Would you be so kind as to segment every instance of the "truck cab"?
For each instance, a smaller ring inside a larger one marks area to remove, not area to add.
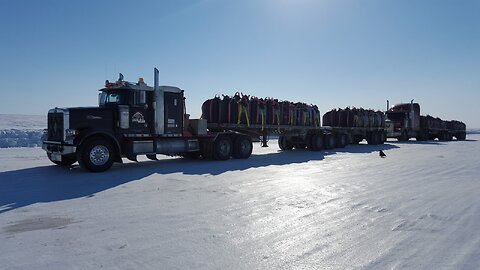
[[[105,87],[99,90],[99,106],[93,107],[55,108],[48,111],[48,128],[42,146],[51,161],[59,165],[70,165],[77,161],[83,169],[96,172],[105,170],[111,167],[114,162],[122,162],[122,157],[137,161],[137,155],[145,155],[152,159],[156,159],[156,154],[175,155],[199,151],[199,138],[194,138],[192,133],[184,132],[184,91],[179,88],[170,86],[158,86],[158,70],[155,69],[155,77],[156,83],[154,87],[146,85],[141,77],[136,83],[124,81],[121,73],[117,82],[106,81]],[[206,128],[202,133],[206,134]]]
[[[385,114],[386,118],[385,125],[386,125],[387,135],[388,138],[396,138],[400,141],[406,141],[410,138],[416,136],[420,129],[420,105],[417,103],[413,103],[413,99],[410,103],[403,103],[395,105],[388,109]]]

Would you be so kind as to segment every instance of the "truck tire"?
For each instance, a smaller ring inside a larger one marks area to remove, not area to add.
[[[64,166],[69,166],[76,162],[77,160],[76,156],[75,154],[63,155],[62,156],[62,160],[60,161],[52,160],[51,155],[51,153],[47,153],[47,155],[50,161],[57,165]]]
[[[213,146],[213,156],[215,160],[228,160],[232,154],[233,150],[232,140],[229,137],[225,136],[220,136],[214,141]]]
[[[284,136],[280,136],[278,141],[279,145],[279,148],[284,151],[288,150],[292,150],[294,146],[292,142],[286,137]]]
[[[409,139],[409,137],[407,132],[405,131],[403,131],[401,135],[398,137],[397,138],[398,141],[402,141],[402,142],[410,140]]]
[[[311,136],[309,147],[310,150],[313,151],[322,151],[320,150],[324,149],[324,138],[323,134],[313,134],[315,135]]]
[[[283,151],[286,150],[285,147],[285,140],[284,136],[279,136],[278,141],[279,149]]]
[[[285,150],[292,150],[294,146],[294,145],[287,137],[283,137],[285,138]]]
[[[295,149],[305,149],[307,145],[304,143],[295,143],[294,146]]]
[[[367,143],[370,145],[377,145],[379,143],[380,137],[379,139],[379,134],[376,132],[374,131],[370,133],[367,136]]]
[[[363,141],[363,138],[361,136],[355,135],[357,136],[352,136],[352,139],[351,144],[358,144]]]
[[[336,140],[336,147],[341,148],[342,148],[346,147],[347,143],[347,138],[346,134],[338,134]]]
[[[439,136],[439,140],[442,141],[447,141],[448,139],[448,134],[444,132],[442,132]]]
[[[232,153],[233,158],[240,159],[246,159],[250,157],[253,149],[253,145],[251,140],[250,137],[244,136],[240,136],[235,139],[235,141],[233,147],[233,155]]]
[[[93,172],[102,172],[107,170],[113,165],[115,154],[114,148],[112,144],[108,141],[104,139],[96,138],[98,139],[92,139],[85,142],[81,145],[79,150],[77,153],[77,157],[80,167],[86,170]]]
[[[424,132],[420,131],[421,132],[418,132],[416,139],[418,141],[424,141],[426,140],[426,136]]]
[[[325,149],[331,149],[335,148],[336,144],[335,136],[332,134],[326,134],[324,135]]]
[[[380,139],[380,142],[378,143],[383,144],[387,141],[387,137],[385,133],[383,132],[379,132],[380,136],[379,135]]]
[[[201,155],[203,159],[212,160],[213,160],[213,141],[209,140],[201,140],[200,143],[200,155]]]

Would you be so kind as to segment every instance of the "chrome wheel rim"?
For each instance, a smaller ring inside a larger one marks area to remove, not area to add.
[[[109,151],[107,147],[103,145],[95,145],[90,152],[90,160],[94,165],[99,166],[106,164],[109,158]]]

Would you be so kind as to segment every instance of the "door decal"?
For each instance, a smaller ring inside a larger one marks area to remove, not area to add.
[[[142,124],[146,123],[145,122],[145,119],[143,115],[139,112],[135,113],[132,117],[132,122],[136,122]]]

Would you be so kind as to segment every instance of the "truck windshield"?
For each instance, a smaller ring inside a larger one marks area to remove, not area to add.
[[[101,92],[99,96],[99,105],[101,106],[116,105],[123,104],[127,104],[127,100],[128,98],[126,94],[125,93],[109,92]]]
[[[405,117],[405,113],[403,112],[387,112],[386,114],[386,118],[389,120],[395,121],[396,120],[403,120]]]

